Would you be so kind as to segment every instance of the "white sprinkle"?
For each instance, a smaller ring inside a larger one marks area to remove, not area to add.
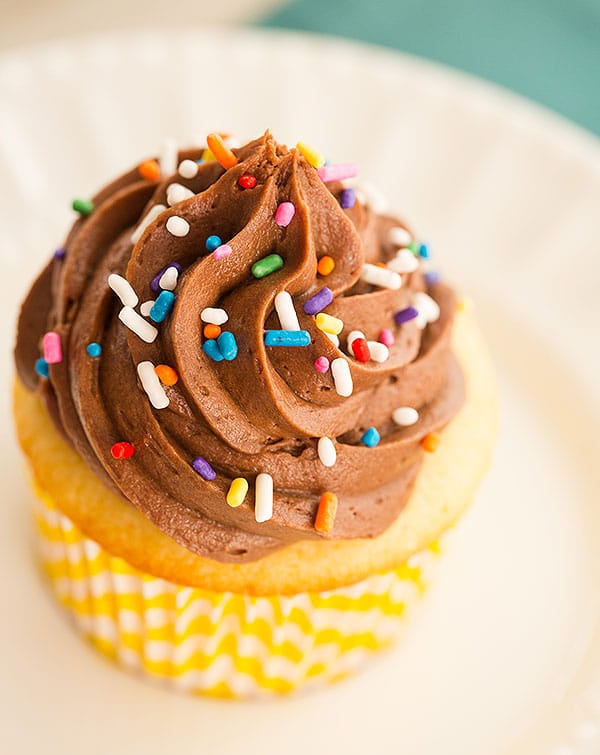
[[[169,399],[166,394],[155,371],[153,363],[149,361],[143,361],[138,364],[137,370],[142,386],[148,397],[153,407],[157,409],[165,409],[169,404]]]
[[[168,206],[173,206],[194,196],[195,196],[194,192],[179,183],[173,183],[168,186],[166,194]]]
[[[340,343],[338,335],[324,331],[322,331],[325,336],[337,347],[335,348],[339,348]]]
[[[178,277],[179,273],[176,267],[172,266],[167,268],[159,280],[159,287],[164,290],[172,291],[177,287]]]
[[[190,179],[194,178],[197,174],[199,165],[194,161],[189,159],[185,159],[179,164],[178,171],[179,175],[185,178]]]
[[[385,213],[388,210],[389,204],[384,194],[372,184],[369,181],[362,184],[361,189],[366,197],[367,203],[373,210],[377,214]]]
[[[317,448],[320,461],[327,467],[332,467],[336,464],[337,455],[335,446],[332,440],[327,437],[321,437],[318,442]]]
[[[415,318],[417,327],[422,329],[429,323],[437,321],[440,316],[440,307],[434,299],[424,292],[418,292],[413,295],[413,306],[418,310],[419,314],[417,318]]]
[[[143,316],[148,317],[153,306],[154,306],[155,300],[149,300],[145,302],[143,302],[140,306],[140,311]]]
[[[113,273],[108,276],[108,282],[109,286],[119,298],[124,306],[134,307],[138,304],[138,296],[128,281],[124,277]]]
[[[399,274],[406,273],[411,273],[418,269],[419,265],[419,260],[410,250],[404,249],[398,252],[394,258],[387,263],[387,268]]]
[[[240,140],[233,135],[230,135],[224,138],[224,142],[227,147],[231,149],[238,148],[241,146]]]
[[[281,329],[291,331],[296,331],[300,330],[300,326],[291,295],[286,291],[282,291],[275,296],[275,308],[281,325]]]
[[[266,473],[259,473],[256,479],[255,486],[255,520],[260,523],[271,519],[273,514],[273,479],[271,475]]]
[[[146,215],[140,222],[131,236],[131,241],[134,245],[141,237],[146,228],[164,211],[168,208],[162,204],[156,204],[150,209]]]
[[[225,310],[220,308],[204,308],[201,313],[201,319],[203,322],[217,325],[221,325],[228,321],[228,316]]]
[[[358,338],[366,339],[365,335],[361,331],[355,330],[349,333],[347,337],[347,350],[350,356],[354,357],[354,354],[352,350],[352,342]]]
[[[395,246],[401,247],[405,247],[412,241],[412,237],[410,233],[405,229],[401,227],[397,226],[390,229],[388,237],[389,243]]]
[[[392,418],[395,423],[400,426],[403,427],[409,426],[414,424],[418,421],[419,417],[418,411],[411,407],[398,407],[392,414]]]
[[[341,357],[333,360],[330,367],[337,393],[341,396],[347,397],[353,394],[353,382],[350,370],[349,365],[345,358]]]
[[[368,263],[364,263],[361,273],[361,279],[370,284],[393,290],[399,289],[402,284],[402,280],[399,274],[383,267]]]
[[[163,144],[163,149],[160,158],[160,165],[161,175],[166,176],[172,175],[176,172],[177,168],[178,153],[177,142],[172,138],[166,138]]]
[[[379,363],[383,363],[388,360],[389,356],[389,351],[388,347],[384,344],[376,341],[367,341],[370,352],[372,360]]]
[[[131,307],[125,306],[120,311],[118,316],[122,323],[147,343],[153,343],[159,333],[156,328],[144,319]]]
[[[166,227],[168,232],[177,237],[184,237],[189,233],[190,227],[189,223],[184,218],[174,215],[167,220]]]

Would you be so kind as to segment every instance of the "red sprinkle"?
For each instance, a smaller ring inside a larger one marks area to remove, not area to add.
[[[244,173],[239,177],[238,182],[239,186],[244,189],[251,189],[255,187],[257,180],[252,174]]]
[[[114,458],[119,460],[132,458],[135,450],[133,445],[128,442],[119,442],[114,444],[111,448],[111,453]]]
[[[362,338],[355,338],[352,342],[351,347],[355,357],[359,361],[364,363],[368,362],[371,358],[370,350],[368,344],[366,340]]]

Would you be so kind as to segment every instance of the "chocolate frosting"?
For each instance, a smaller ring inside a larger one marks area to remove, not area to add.
[[[393,313],[411,305],[413,294],[427,288],[421,271],[402,275],[403,286],[395,291],[366,285],[360,278],[363,262],[386,262],[398,251],[388,240],[390,227],[404,225],[394,218],[375,214],[368,204],[358,201],[347,211],[337,201],[343,184],[324,184],[299,151],[286,149],[267,134],[235,151],[239,163],[225,171],[218,162],[203,162],[194,178],[164,177],[156,183],[141,179],[137,169],[122,176],[93,198],[94,214],[78,220],[67,237],[64,259],[52,259],[32,288],[21,310],[15,358],[20,378],[30,390],[40,391],[57,426],[94,472],[112,489],[140,510],[165,533],[195,553],[222,561],[244,563],[301,538],[364,538],[379,535],[395,520],[408,498],[423,455],[421,438],[449,422],[464,400],[463,378],[449,346],[454,307],[453,291],[439,283],[427,289],[442,309],[439,319],[420,330],[415,320],[395,326]],[[303,311],[303,303],[326,284],[335,296],[326,313],[342,319],[341,349],[350,330],[360,329],[369,340],[377,340],[382,327],[391,329],[395,337],[388,361],[362,363],[347,356],[355,389],[346,399],[336,392],[331,373],[321,374],[313,365],[319,355],[331,360],[344,355]],[[157,297],[150,284],[158,272],[174,261],[181,265],[174,307],[153,343],[147,344],[118,320],[121,303],[106,283],[110,272],[126,276],[142,302]],[[213,362],[202,350],[202,309],[221,306],[230,315],[226,328],[235,334],[240,351],[234,361]],[[311,333],[308,347],[265,347],[263,331],[281,327],[273,305],[277,292],[290,292],[302,328]],[[153,409],[137,378],[136,364],[145,360],[174,367],[180,380],[165,390],[170,401],[167,409]],[[154,204],[167,205],[166,190],[173,181],[188,187],[194,195],[159,214],[134,245],[131,233]],[[40,379],[33,369],[45,331],[60,333],[63,361],[50,365],[49,379]],[[253,482],[262,471],[274,479],[274,510],[271,520],[255,522]],[[340,501],[333,531],[324,535],[313,528],[319,499],[324,490],[334,492]],[[274,251],[284,259],[284,268],[260,280],[251,275],[251,265]],[[224,500],[234,477],[245,477],[251,485],[241,507],[231,509]],[[335,439],[338,462],[328,469],[319,460],[316,443],[322,435]],[[401,405],[419,409],[419,422],[403,429],[392,422],[392,411]],[[215,233],[233,249],[230,256],[218,260],[205,249],[206,238]],[[274,213],[281,202],[292,202],[296,213],[287,228],[274,223]],[[171,235],[165,225],[173,214],[188,220],[190,231],[184,238]],[[112,458],[111,445],[126,440],[135,446],[135,455],[126,461]],[[216,479],[207,482],[190,465],[200,455],[216,470]],[[382,440],[375,448],[363,445],[359,439],[371,425],[379,431]],[[326,278],[317,274],[317,262],[325,254],[334,258],[335,268]],[[256,187],[244,190],[237,181],[245,172],[257,178]],[[90,358],[85,349],[90,342],[102,344],[101,358]],[[179,159],[200,159],[200,150],[179,153]]]

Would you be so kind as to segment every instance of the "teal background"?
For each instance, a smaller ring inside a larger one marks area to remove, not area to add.
[[[262,25],[320,32],[379,44],[441,62],[495,82],[544,104],[600,135],[600,0],[372,0],[294,0],[261,21]]]

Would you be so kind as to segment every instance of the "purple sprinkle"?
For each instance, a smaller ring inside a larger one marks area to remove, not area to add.
[[[352,188],[346,188],[341,191],[339,201],[342,209],[349,209],[353,207],[355,203],[355,190]]]
[[[210,481],[214,480],[216,476],[216,472],[214,470],[207,460],[202,457],[196,457],[192,462],[192,466],[197,473],[204,479]]]
[[[62,260],[65,258],[66,254],[66,249],[64,248],[59,248],[55,251],[53,256],[55,260]]]
[[[429,271],[424,274],[425,281],[429,285],[433,285],[439,283],[441,279],[440,273],[437,271]]]
[[[316,315],[328,306],[333,300],[333,293],[328,287],[324,287],[305,302],[303,306],[304,312],[309,315]]]
[[[394,318],[396,324],[400,325],[409,321],[417,317],[418,315],[418,310],[414,307],[410,306],[395,313]]]
[[[181,274],[182,268],[180,264],[176,262],[171,262],[160,271],[153,279],[151,283],[151,289],[157,293],[161,291],[159,284],[161,278],[168,268],[173,267],[177,269],[179,274]]]

